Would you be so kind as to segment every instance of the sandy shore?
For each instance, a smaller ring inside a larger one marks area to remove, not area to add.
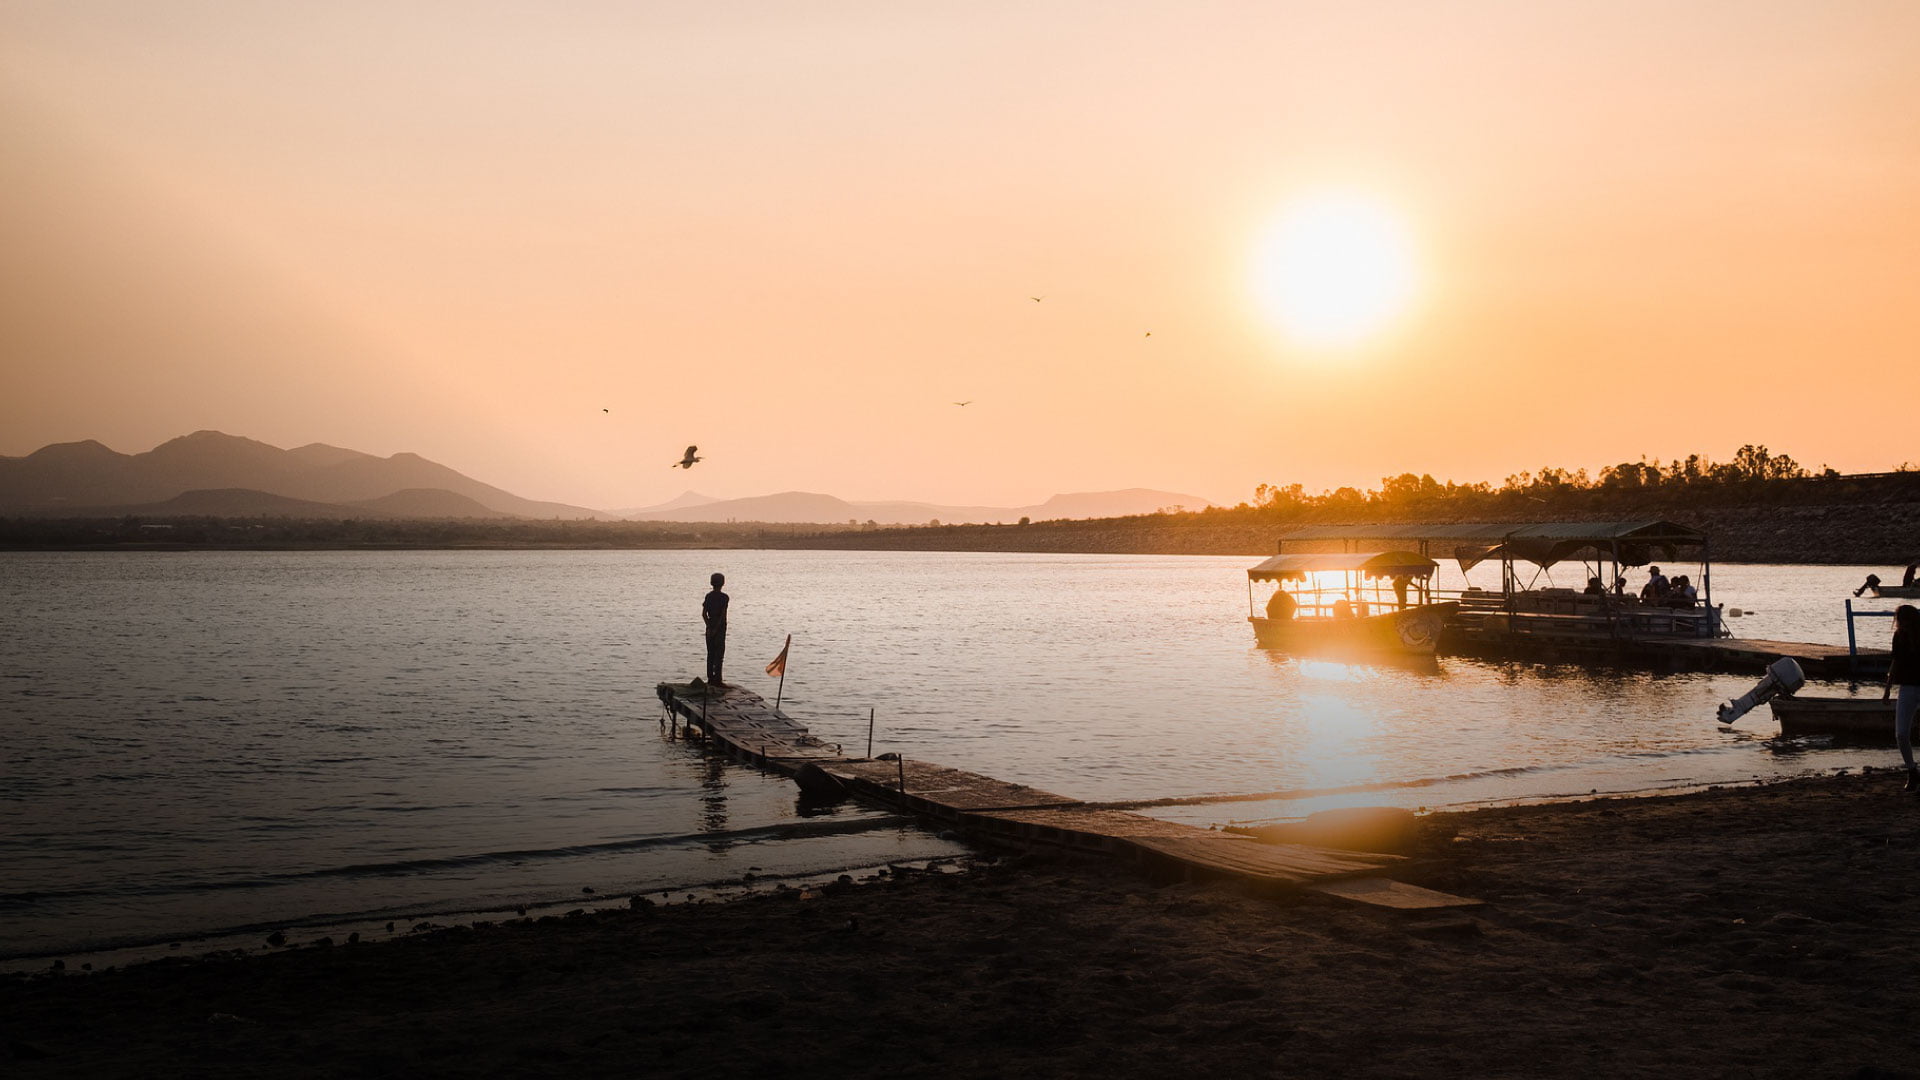
[[[1156,882],[1100,861],[1030,853],[986,861],[966,875],[905,874],[877,884],[442,930],[377,945],[302,946],[243,958],[164,961],[116,971],[0,981],[0,1071],[9,1076],[623,1076],[1154,1077],[1214,1076],[1553,1077],[1920,1077],[1920,799],[1902,794],[1896,773],[1880,773],[1651,799],[1489,810],[1428,818],[1408,881],[1487,901],[1484,907],[1429,914],[1388,913],[1305,894],[1266,900],[1220,885]]]

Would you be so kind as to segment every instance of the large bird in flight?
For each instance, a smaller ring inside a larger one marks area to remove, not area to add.
[[[686,448],[682,459],[670,466],[689,470],[696,462],[703,460],[697,453],[697,446],[691,445]]]

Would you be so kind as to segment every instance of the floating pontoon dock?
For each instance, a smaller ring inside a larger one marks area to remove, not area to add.
[[[1499,567],[1499,582],[1490,589],[1471,584],[1456,596],[1433,590],[1432,597],[1459,601],[1439,639],[1440,652],[1547,660],[1595,659],[1661,668],[1760,671],[1778,657],[1793,657],[1810,676],[1837,677],[1883,672],[1889,657],[1885,650],[1854,650],[1841,646],[1734,638],[1725,636],[1721,610],[1713,604],[1710,547],[1706,534],[1671,521],[1312,525],[1282,530],[1277,547],[1281,553],[1308,548],[1362,551],[1382,546],[1414,551],[1432,559],[1456,559],[1463,575],[1483,564]],[[1696,600],[1677,604],[1661,599],[1646,600],[1623,589],[1626,569],[1675,560],[1700,566]],[[1540,576],[1559,563],[1580,563],[1583,577],[1600,582],[1599,593],[1539,584]]]
[[[667,713],[661,722],[695,729],[741,760],[793,778],[807,791],[833,790],[950,825],[967,832],[1022,844],[1046,844],[1113,855],[1141,865],[1197,876],[1224,877],[1274,889],[1305,888],[1396,909],[1450,907],[1478,903],[1383,878],[1359,883],[1348,880],[1381,873],[1404,861],[1400,856],[1297,845],[1269,844],[1247,837],[1175,823],[1115,809],[1089,806],[1065,796],[911,758],[848,758],[839,746],[821,740],[758,695],[735,685],[713,690],[702,683],[660,683],[656,691]]]

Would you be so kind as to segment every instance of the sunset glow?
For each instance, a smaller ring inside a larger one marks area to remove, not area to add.
[[[1068,492],[1144,487],[1237,502],[1263,483],[1368,487],[1403,471],[1494,484],[1518,470],[1730,453],[1754,441],[1842,471],[1883,471],[1904,458],[1863,415],[1858,376],[1905,371],[1920,347],[1910,296],[1920,235],[1918,4],[1720,6],[1478,0],[1468,4],[1085,6],[478,5],[451,19],[430,6],[79,2],[1,5],[0,204],[0,455],[89,438],[132,454],[195,430],[424,456],[525,496],[618,510],[697,492],[722,498],[807,490],[858,499],[1020,506]],[[1595,397],[1601,386],[1685,391],[1685,425],[1663,409]],[[1607,424],[1575,424],[1542,403],[1609,408]],[[665,469],[691,443],[703,448],[697,469]]]
[[[1416,260],[1403,224],[1381,204],[1351,193],[1327,193],[1308,197],[1294,204],[1260,236],[1252,277],[1255,294],[1266,311],[1291,338],[1306,346],[1348,347],[1379,331],[1407,308],[1416,287]]]

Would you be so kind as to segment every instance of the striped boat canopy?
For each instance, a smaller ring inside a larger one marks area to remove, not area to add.
[[[1270,557],[1248,571],[1250,580],[1302,580],[1314,571],[1358,571],[1366,577],[1395,576],[1422,578],[1432,575],[1439,565],[1431,558],[1409,551],[1359,553],[1283,554]]]
[[[1281,530],[1278,537],[1282,546],[1290,542],[1392,543],[1418,547],[1429,553],[1437,549],[1460,560],[1463,570],[1487,558],[1510,557],[1547,567],[1587,550],[1617,556],[1620,566],[1642,566],[1656,558],[1671,558],[1677,548],[1706,546],[1705,533],[1664,519],[1603,522],[1495,522],[1491,523],[1303,525]]]

